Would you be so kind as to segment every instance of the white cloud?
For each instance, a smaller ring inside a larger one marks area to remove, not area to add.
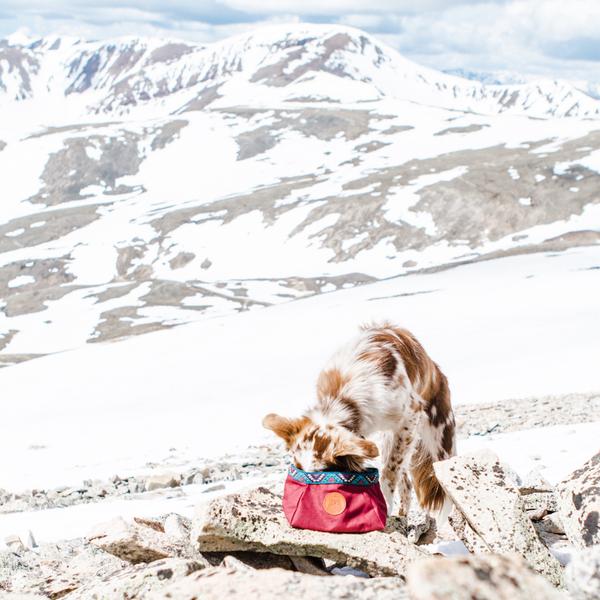
[[[421,0],[417,3],[413,0],[297,0],[219,0],[224,4],[232,8],[258,14],[288,14],[292,13],[310,15],[343,15],[347,13],[395,13],[410,14],[447,8],[447,6],[489,2],[489,0]]]
[[[320,21],[341,23],[364,29],[388,43],[410,58],[438,69],[461,68],[483,71],[513,71],[531,75],[600,81],[600,0],[420,0],[246,0],[105,0],[99,3],[88,0],[0,0],[0,35],[5,35],[22,26],[39,35],[57,32],[88,38],[98,38],[122,35],[146,35],[182,38],[207,43],[269,23],[316,19]]]

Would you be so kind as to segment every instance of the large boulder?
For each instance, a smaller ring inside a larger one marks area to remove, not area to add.
[[[434,557],[412,563],[408,568],[408,592],[411,600],[532,600],[540,599],[549,600],[559,600],[565,597],[544,578],[531,569],[525,560],[517,554],[503,556],[491,554],[445,558]]]
[[[403,577],[407,564],[426,555],[421,549],[409,542],[401,532],[391,529],[360,534],[337,534],[295,529],[289,526],[283,514],[280,496],[263,487],[249,492],[217,498],[200,508],[197,515],[193,521],[191,539],[197,543],[197,550],[201,552],[226,552],[244,550],[267,552],[289,556],[309,556],[329,559],[337,563],[359,569],[373,576],[394,576]]]
[[[571,561],[566,570],[565,576],[567,587],[572,597],[572,600],[598,600],[600,597],[600,544],[583,550],[574,556]]]
[[[147,564],[143,563],[129,566],[106,576],[92,580],[68,595],[69,600],[103,600],[120,598],[130,600],[146,598],[148,593],[159,590],[207,566],[205,562],[199,562],[191,560],[178,558],[168,558]]]
[[[88,541],[93,545],[123,560],[133,564],[142,563],[148,563],[170,557],[179,557],[196,558],[195,554],[184,540],[172,538],[164,532],[164,526],[159,522],[139,519],[132,521],[127,521],[120,516],[110,521],[97,525],[88,536]]]
[[[555,585],[562,585],[562,571],[559,563],[542,543],[525,511],[523,499],[512,479],[508,478],[504,468],[496,455],[489,451],[482,451],[468,455],[459,456],[434,464],[435,473],[442,486],[466,520],[470,528],[477,536],[477,540],[491,553],[517,553],[524,557],[535,570],[544,575]]]
[[[570,541],[578,547],[583,548],[594,545],[600,544],[600,452],[594,456],[579,469],[574,472],[557,487],[559,510],[566,533]]]
[[[277,569],[254,571],[243,569],[214,568],[197,572],[147,596],[147,600],[224,600],[271,600],[294,599],[311,600],[360,598],[362,600],[407,600],[404,583],[400,578],[390,577],[375,579],[368,579],[349,576],[341,577],[324,577]]]

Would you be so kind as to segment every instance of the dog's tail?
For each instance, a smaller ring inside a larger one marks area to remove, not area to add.
[[[420,440],[417,446],[412,459],[411,472],[415,492],[420,505],[431,514],[438,513],[443,510],[444,506],[448,501],[446,494],[435,474],[433,467],[433,460],[430,453]]]
[[[452,457],[455,453],[455,421],[451,405],[450,392],[447,379],[437,365],[433,363],[435,371],[435,385],[425,398],[426,406],[420,425],[421,431],[421,437],[411,461],[411,472],[417,497],[421,506],[431,514],[437,513],[438,520],[451,509],[452,504],[443,489],[435,474],[433,466],[434,462]]]

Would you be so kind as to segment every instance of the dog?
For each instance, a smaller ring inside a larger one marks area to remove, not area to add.
[[[263,425],[283,439],[297,468],[307,471],[339,470],[344,471],[363,471],[371,460],[381,456],[381,487],[391,515],[395,498],[400,516],[407,516],[413,485],[420,506],[429,513],[441,517],[451,506],[433,470],[433,462],[446,459],[455,454],[455,423],[447,378],[413,335],[408,331],[388,323],[364,325],[358,336],[337,351],[331,358],[317,379],[317,403],[301,417],[292,419],[270,413],[263,420]],[[379,434],[379,446],[367,437]]]

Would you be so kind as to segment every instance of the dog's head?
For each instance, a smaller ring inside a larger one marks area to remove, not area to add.
[[[283,439],[292,456],[292,460],[297,468],[307,471],[321,471],[325,470],[348,471],[363,471],[368,460],[377,457],[379,453],[376,445],[372,442],[356,435],[344,427],[331,424],[319,425],[307,416],[292,419],[269,413],[263,420],[263,426],[270,430]]]

